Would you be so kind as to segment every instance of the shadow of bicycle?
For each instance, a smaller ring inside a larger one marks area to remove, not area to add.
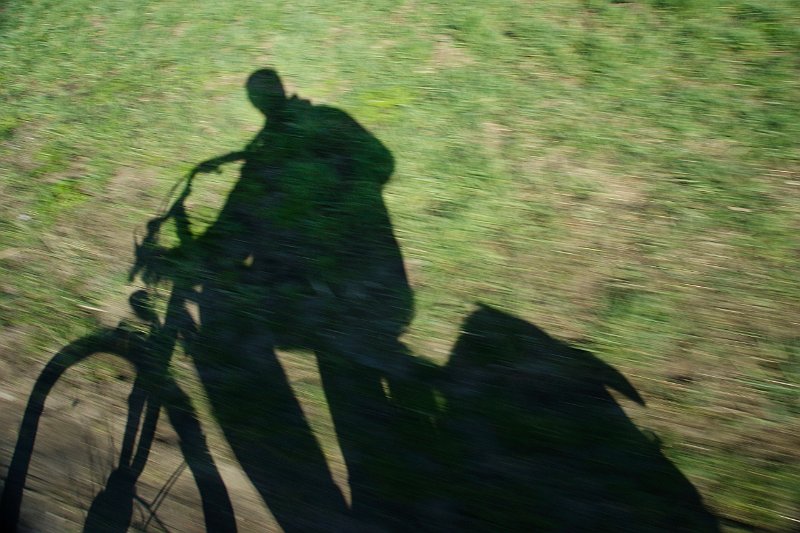
[[[170,355],[179,341],[196,368],[213,416],[245,474],[284,531],[620,531],[714,531],[718,528],[693,486],[664,456],[657,441],[638,430],[608,391],[612,389],[638,403],[645,403],[623,375],[590,354],[562,344],[527,322],[484,306],[468,317],[447,366],[440,368],[412,355],[399,339],[413,316],[413,295],[381,191],[395,168],[390,150],[346,113],[287,95],[276,72],[262,69],[251,76],[246,86],[252,103],[266,116],[265,126],[245,148],[200,163],[170,211],[149,223],[149,233],[138,250],[135,272],[150,285],[168,282],[171,292],[164,317],[145,316],[152,333],[137,340],[139,353],[155,353],[158,369],[140,369],[156,386],[146,385],[179,432],[180,446],[200,490],[208,531],[235,530],[231,497],[215,467],[187,396],[168,379]],[[348,475],[349,503],[333,478],[328,461],[276,353],[278,347],[312,352]],[[47,393],[65,365],[48,366],[32,393],[0,506],[6,531],[16,527],[28,465]],[[86,529],[124,530],[130,523],[129,508],[147,452],[131,445],[89,511]],[[184,201],[203,178],[195,176],[234,162],[241,163],[241,174],[211,226],[197,234]],[[161,249],[158,235],[166,218],[173,219],[180,245]],[[149,437],[158,412],[132,431]],[[128,407],[138,421],[146,403],[132,396]],[[197,309],[195,321],[187,310],[190,304]]]

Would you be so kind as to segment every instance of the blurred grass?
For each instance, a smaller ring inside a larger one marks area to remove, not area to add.
[[[478,299],[533,322],[554,335],[586,347],[628,375],[650,405],[630,415],[663,438],[666,453],[699,488],[710,506],[722,516],[778,531],[791,531],[800,517],[800,335],[800,149],[800,8],[796,1],[681,0],[520,2],[513,0],[441,2],[256,2],[75,0],[10,2],[0,5],[0,315],[0,347],[21,369],[94,326],[99,318],[84,309],[124,304],[133,230],[153,215],[170,186],[197,162],[243,146],[261,126],[259,114],[249,106],[242,86],[249,72],[266,66],[278,69],[292,92],[345,110],[392,150],[398,167],[385,195],[416,294],[416,318],[406,340],[415,352],[444,363],[464,317]],[[211,220],[237,170],[229,168],[223,176],[204,176],[194,201],[201,218]]]

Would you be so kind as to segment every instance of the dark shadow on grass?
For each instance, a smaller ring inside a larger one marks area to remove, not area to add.
[[[382,143],[343,111],[287,96],[276,72],[262,69],[251,76],[246,85],[251,102],[268,118],[262,131],[243,149],[200,163],[193,174],[216,171],[224,163],[241,162],[241,175],[214,222],[203,232],[195,235],[184,201],[203,178],[190,183],[166,215],[151,221],[134,270],[147,282],[172,281],[172,296],[163,325],[170,353],[180,337],[197,370],[216,419],[242,468],[285,531],[577,531],[658,530],[713,531],[717,527],[690,483],[662,454],[656,441],[639,432],[605,388],[611,388],[637,402],[643,401],[623,376],[590,354],[558,343],[533,325],[483,306],[466,321],[447,367],[440,369],[413,356],[399,339],[413,316],[413,296],[381,192],[394,170],[394,158]],[[303,349],[313,353],[347,470],[352,503],[348,504],[334,480],[322,449],[275,353],[278,348]],[[132,479],[116,471],[96,502],[94,517],[133,498]],[[157,235],[167,216],[174,218],[180,245],[167,250],[157,246]],[[186,302],[197,304],[199,324],[189,320]]]

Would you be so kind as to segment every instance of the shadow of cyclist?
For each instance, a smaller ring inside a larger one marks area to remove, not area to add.
[[[246,148],[202,163],[198,171],[212,171],[227,162],[242,161],[241,175],[211,227],[170,254],[175,262],[194,265],[189,285],[202,287],[190,297],[198,302],[200,326],[188,349],[196,365],[216,417],[239,462],[284,530],[332,530],[357,519],[364,528],[400,519],[418,477],[413,475],[413,453],[397,452],[400,438],[423,432],[432,411],[432,395],[414,378],[415,362],[398,339],[412,315],[412,293],[381,193],[394,168],[391,152],[346,113],[287,95],[276,72],[262,69],[248,78],[247,89],[251,102],[268,118],[264,127]],[[333,481],[322,453],[274,352],[276,346],[314,350],[324,390],[348,471],[352,504],[348,507]]]
[[[716,530],[716,524],[685,477],[664,457],[657,443],[635,428],[607,387],[640,404],[644,401],[622,375],[590,354],[561,344],[531,324],[484,306],[468,318],[445,369],[426,367],[398,339],[412,317],[413,297],[381,193],[395,166],[389,150],[344,112],[287,95],[276,72],[260,69],[246,83],[251,102],[268,118],[263,128],[245,148],[201,163],[194,172],[211,172],[228,162],[242,162],[241,174],[212,225],[195,237],[182,202],[190,192],[191,181],[171,210],[182,244],[141,265],[144,277],[172,279],[172,295],[162,327],[164,362],[180,336],[195,365],[215,417],[241,466],[284,531],[505,531]],[[274,350],[279,347],[313,350],[347,470],[351,501],[348,506]],[[126,472],[115,472],[93,507],[97,522],[109,523],[103,509],[128,505],[136,493]],[[196,471],[203,472],[207,453],[204,440],[195,438]],[[195,327],[185,307],[186,300],[198,303],[199,322]],[[166,216],[150,221],[153,236]],[[128,461],[136,473],[142,461]]]

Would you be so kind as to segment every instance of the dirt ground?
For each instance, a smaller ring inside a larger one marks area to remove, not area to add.
[[[37,435],[23,496],[19,526],[20,532],[70,532],[83,531],[90,506],[103,489],[118,460],[131,382],[123,369],[116,377],[93,382],[79,371],[66,375],[48,397]],[[178,445],[178,437],[162,412],[149,459],[136,487],[130,531],[160,531],[183,532],[205,531],[200,495]],[[236,462],[229,459],[230,453],[214,428],[204,427],[217,465],[233,503],[238,529],[242,531],[281,531]],[[3,386],[0,390],[0,483],[4,485],[18,436],[18,431],[35,377],[4,367]]]

